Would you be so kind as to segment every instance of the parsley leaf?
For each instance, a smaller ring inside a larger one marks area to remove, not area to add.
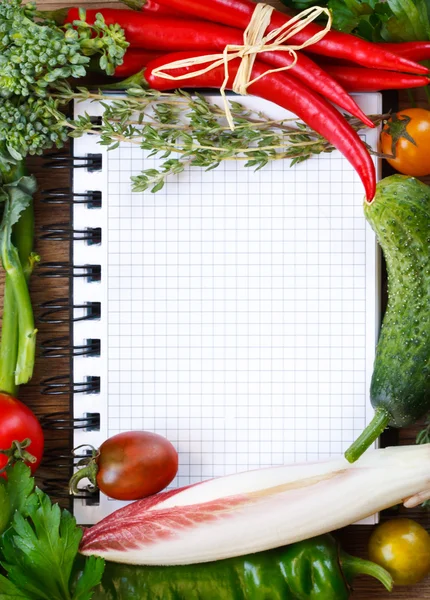
[[[19,589],[10,581],[4,577],[5,576],[0,575],[0,600],[31,600],[30,596],[26,595]]]
[[[37,488],[33,491],[34,481],[30,476],[28,467],[19,463],[8,471],[8,481],[0,486],[0,508],[7,495],[10,506],[13,506],[14,516],[11,524],[0,539],[0,547],[2,558],[1,564],[8,577],[0,576],[0,600],[90,600],[94,587],[100,583],[104,568],[104,560],[96,557],[86,560],[81,578],[73,591],[72,574],[83,532],[76,524],[74,517],[67,510],[61,510],[57,504],[53,505],[47,495]]]
[[[74,591],[73,600],[90,600],[92,596],[93,588],[100,584],[104,570],[105,564],[103,559],[90,556],[85,562],[85,566]]]
[[[425,40],[429,38],[430,26],[427,8],[424,0],[389,0],[388,4],[393,14],[384,25],[381,32],[382,37],[388,41],[396,42],[420,40]]]
[[[37,503],[37,499],[34,493],[34,480],[31,474],[30,468],[22,462],[17,462],[14,467],[7,469],[8,479],[0,478],[0,536],[10,525],[16,510],[25,516],[31,509],[35,507]]]
[[[12,517],[16,510],[26,517],[37,505],[37,497],[34,493],[35,484],[34,479],[31,475],[30,467],[23,462],[17,462],[12,468],[8,468],[7,473],[7,492],[10,503]]]
[[[333,22],[333,28],[343,32],[352,33],[369,40],[376,42],[397,42],[430,40],[430,0],[387,0],[383,3],[379,0],[324,0],[317,5],[328,6],[332,12]],[[284,4],[297,10],[316,4],[313,0],[282,0]]]
[[[11,504],[9,496],[6,489],[6,485],[1,478],[0,480],[0,534],[6,530],[9,525],[12,512]]]

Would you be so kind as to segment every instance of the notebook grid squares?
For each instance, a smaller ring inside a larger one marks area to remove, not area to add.
[[[324,155],[290,169],[287,161],[273,162],[257,173],[231,161],[209,173],[195,168],[168,183],[158,194],[131,194],[130,173],[157,165],[152,159],[142,159],[141,150],[124,144],[107,154],[109,195],[107,243],[108,303],[108,343],[106,373],[108,380],[107,436],[132,429],[145,429],[165,435],[180,452],[180,470],[172,485],[184,485],[211,477],[275,464],[317,460],[341,453],[361,430],[366,420],[366,229],[362,211],[362,187],[353,169],[336,154]]]

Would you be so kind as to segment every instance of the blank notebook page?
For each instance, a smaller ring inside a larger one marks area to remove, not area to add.
[[[74,283],[74,304],[99,299],[102,307],[101,321],[77,323],[74,328],[75,345],[93,337],[101,340],[101,357],[74,359],[75,382],[95,374],[101,377],[101,395],[76,394],[74,402],[75,417],[98,411],[101,416],[100,432],[76,431],[74,444],[91,443],[96,446],[116,433],[135,429],[153,431],[167,437],[179,451],[179,473],[171,486],[182,486],[212,477],[289,462],[314,461],[341,454],[373,417],[368,395],[377,331],[377,255],[375,238],[363,215],[363,186],[350,164],[337,152],[321,155],[290,169],[289,160],[275,161],[256,173],[233,160],[208,173],[197,167],[169,180],[163,190],[157,193],[131,193],[130,175],[157,165],[157,160],[146,158],[141,150],[127,143],[108,153],[92,135],[75,141],[75,154],[103,153],[103,169],[95,174],[79,168],[74,173],[74,191],[102,190],[102,209],[92,209],[80,204],[74,208],[74,227],[97,226],[102,228],[102,245],[93,247],[80,240],[74,244],[74,264],[101,264],[101,281],[92,283],[81,278]],[[99,506],[87,506],[83,500],[75,501],[75,514],[80,522],[93,523],[122,504],[101,497]],[[292,116],[273,104],[249,97],[240,100],[278,120]],[[356,96],[366,113],[381,113],[381,96],[371,94]],[[75,107],[75,113],[101,114],[101,106],[86,102]],[[366,142],[375,147],[377,131],[365,133]]]

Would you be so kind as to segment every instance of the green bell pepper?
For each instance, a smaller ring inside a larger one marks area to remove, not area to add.
[[[355,576],[361,574],[371,575],[383,583],[387,589],[391,589],[392,583],[391,576],[383,569],[374,563],[350,556],[343,552],[332,536],[325,535],[284,547],[255,554],[207,563],[182,566],[156,567],[152,566],[133,566],[107,562],[102,582],[91,600],[347,600],[350,596],[350,585]]]

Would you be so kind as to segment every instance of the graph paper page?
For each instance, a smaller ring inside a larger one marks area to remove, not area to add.
[[[100,323],[77,323],[74,333],[76,345],[92,336],[101,338],[101,357],[74,359],[75,381],[97,373],[101,379],[101,395],[75,395],[75,417],[91,411],[101,412],[100,432],[76,431],[74,444],[89,443],[97,445],[110,436],[133,429],[157,432],[170,440],[179,452],[179,470],[172,487],[246,470],[292,462],[314,461],[342,454],[373,416],[368,394],[377,332],[377,256],[375,239],[362,214],[363,187],[352,167],[338,152],[322,155],[290,168],[288,160],[273,161],[257,173],[237,161],[225,162],[210,173],[194,167],[171,179],[159,193],[131,193],[130,175],[158,165],[157,160],[146,158],[140,148],[125,144],[107,153],[90,136],[76,141],[74,153],[103,152],[103,169],[99,174],[75,170],[74,190],[102,189],[102,208],[75,207],[75,227],[97,224],[102,230],[102,245],[96,248],[77,241],[74,250],[75,264],[102,264],[101,283],[75,282],[75,302],[98,298],[103,308]],[[121,505],[103,497],[95,507],[76,500],[75,512],[80,522],[92,523]],[[272,104],[248,97],[240,100],[276,119],[292,116]],[[366,113],[382,112],[379,94],[356,96]],[[84,102],[76,110],[99,115],[101,108]],[[366,133],[366,142],[375,146],[378,132]]]

